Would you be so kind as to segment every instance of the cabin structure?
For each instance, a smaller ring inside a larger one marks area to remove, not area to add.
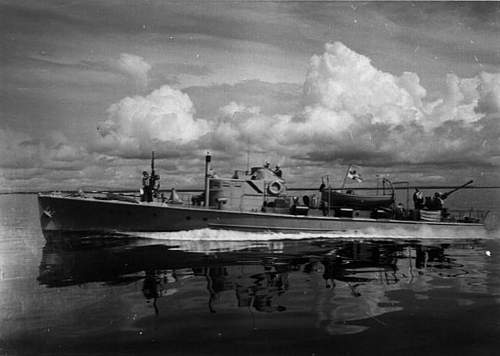
[[[224,210],[228,210],[246,212],[270,212],[289,213],[290,209],[293,204],[293,198],[286,196],[286,185],[284,180],[276,175],[276,173],[270,169],[265,167],[253,167],[250,172],[244,172],[236,171],[232,178],[208,178],[209,194],[209,207]]]

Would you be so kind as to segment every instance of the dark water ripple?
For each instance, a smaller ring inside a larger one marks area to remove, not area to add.
[[[262,355],[389,355],[398,353],[406,355],[494,355],[500,344],[500,243],[496,240],[410,240],[328,239],[245,241],[236,233],[232,241],[207,241],[163,240],[116,236],[43,236],[37,224],[36,209],[26,204],[11,210],[3,209],[0,242],[0,354],[13,355]]]

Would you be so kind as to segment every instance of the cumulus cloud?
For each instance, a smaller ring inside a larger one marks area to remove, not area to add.
[[[500,73],[493,74],[484,72],[480,74],[480,78],[479,93],[480,93],[478,106],[477,111],[482,113],[489,114],[496,114],[500,113]]]
[[[0,152],[2,152],[0,163],[0,168],[20,169],[43,168],[48,168],[55,167],[63,169],[80,169],[84,160],[87,158],[88,153],[85,147],[70,141],[64,134],[58,131],[50,132],[42,138],[35,139],[31,135],[21,132],[4,129],[0,129]]]
[[[22,168],[31,167],[36,163],[38,156],[40,142],[29,135],[21,132],[5,129],[0,129],[0,168]]]
[[[137,157],[133,152],[149,153],[152,144],[185,153],[209,149],[240,163],[247,150],[272,156],[281,163],[285,157],[292,157],[297,162],[316,162],[321,165],[326,162],[353,163],[375,166],[403,164],[471,164],[498,165],[500,126],[500,73],[483,73],[471,78],[460,78],[453,73],[446,76],[446,89],[440,98],[430,101],[417,73],[404,72],[399,76],[378,70],[366,56],[356,53],[341,43],[325,44],[325,53],[311,57],[303,88],[302,107],[292,112],[270,113],[254,103],[248,104],[243,97],[226,102],[205,119],[198,118],[189,95],[165,85],[147,95],[126,98],[110,106],[107,119],[99,126],[103,141],[102,151],[109,150],[122,157]]]
[[[499,92],[500,74],[482,73],[474,78],[460,78],[453,74],[446,76],[447,88],[441,99],[430,101],[426,98],[427,91],[421,84],[417,74],[406,72],[399,77],[376,69],[368,58],[353,51],[340,43],[326,44],[324,54],[312,57],[304,86],[304,108],[295,114],[273,115],[263,115],[257,107],[249,107],[242,103],[232,102],[220,109],[220,118],[211,130],[212,145],[220,149],[227,147],[243,147],[243,142],[252,142],[252,149],[319,162],[334,161],[347,164],[355,162],[367,165],[422,164],[433,163],[495,164],[495,147],[499,147]]]
[[[233,118],[237,114],[244,114],[246,113],[255,115],[260,113],[260,109],[258,106],[248,107],[245,105],[237,103],[233,101],[228,104],[220,108],[220,111],[223,116]]]
[[[54,188],[54,184],[59,184],[69,178],[74,179],[78,176],[79,171],[91,163],[92,159],[85,147],[69,140],[63,133],[56,131],[48,133],[35,139],[32,135],[9,129],[0,129],[0,190],[24,189],[29,190],[37,189]]]
[[[101,143],[102,147],[115,150],[118,155],[126,156],[131,155],[136,157],[146,152],[150,152],[152,147],[156,147],[160,149],[169,145],[183,145],[197,139],[208,131],[209,127],[205,120],[194,118],[195,111],[189,96],[166,85],[145,96],[126,97],[108,108],[108,118],[100,124],[98,129],[103,139]]]
[[[371,64],[369,58],[354,52],[339,42],[325,45],[325,53],[320,56],[313,55],[304,86],[306,108],[310,116],[319,116],[330,115],[332,121],[343,127],[348,126],[356,122],[356,118],[369,115],[372,123],[388,124],[392,125],[404,120],[418,120],[421,106],[421,100],[425,95],[425,89],[421,87],[417,76],[409,73],[405,74],[400,78],[376,69]],[[341,115],[348,112],[349,116]],[[319,115],[314,111],[320,111]]]
[[[295,140],[319,142],[309,149],[305,158],[335,157],[339,160],[354,159],[364,164],[385,163],[413,163],[454,161],[491,163],[491,146],[486,150],[484,138],[491,137],[491,129],[498,137],[499,95],[500,74],[483,73],[473,78],[460,78],[453,74],[446,76],[447,89],[442,98],[431,102],[426,99],[426,90],[421,86],[418,75],[414,73],[404,73],[399,77],[376,69],[367,57],[356,53],[339,42],[332,44],[326,44],[324,55],[312,57],[304,87],[305,107],[296,123],[292,123],[284,128],[285,135],[292,139],[288,145]],[[346,152],[357,152],[354,156]],[[493,139],[498,147],[498,139]]]
[[[340,43],[326,44],[324,54],[312,56],[304,83],[302,97],[298,96],[296,88],[288,85],[269,86],[259,82],[248,82],[237,88],[238,95],[224,95],[233,87],[216,86],[216,95],[207,94],[209,110],[202,106],[203,117],[198,114],[189,94],[166,85],[145,95],[126,97],[109,106],[106,118],[99,124],[96,144],[85,147],[75,143],[59,131],[34,139],[31,135],[0,129],[0,185],[16,182],[17,186],[49,186],[59,181],[72,188],[101,182],[102,186],[134,184],[152,150],[158,153],[160,166],[172,173],[169,182],[181,185],[194,184],[203,166],[203,153],[207,150],[214,152],[216,169],[222,173],[245,166],[247,152],[251,152],[253,163],[266,159],[288,168],[287,179],[295,177],[304,185],[304,179],[317,179],[319,170],[352,163],[375,167],[403,166],[418,167],[429,172],[421,179],[437,176],[435,167],[464,170],[473,166],[490,172],[500,164],[500,73],[481,73],[471,78],[461,78],[454,74],[446,75],[446,89],[438,99],[429,100],[417,74],[406,72],[399,76],[378,70],[366,56],[357,53]],[[270,102],[301,103],[288,111],[283,103],[276,106]],[[198,98],[203,98],[202,88],[190,92]],[[250,87],[251,96],[241,95]],[[147,66],[143,70],[129,73],[147,73]]]
[[[133,79],[139,87],[146,87],[149,81],[148,74],[151,69],[151,65],[145,61],[143,57],[132,54],[122,53],[119,58],[117,62],[118,69],[123,73]]]

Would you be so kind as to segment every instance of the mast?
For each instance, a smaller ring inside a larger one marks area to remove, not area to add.
[[[244,172],[248,175],[250,171],[250,167],[248,166],[250,166],[249,161],[250,163],[250,156],[248,148],[247,150],[247,157],[246,168],[246,172]]]
[[[250,153],[249,138],[247,138],[247,155],[246,170],[245,174],[247,175],[250,174]]]
[[[152,151],[151,166],[151,177],[154,177],[155,175],[154,160],[154,151]]]
[[[149,184],[148,191],[147,195],[148,195],[147,201],[152,201],[153,199],[155,184],[156,181],[155,176],[154,157],[154,151],[152,151],[151,166],[151,174],[149,178]]]

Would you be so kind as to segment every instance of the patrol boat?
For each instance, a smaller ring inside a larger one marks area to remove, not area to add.
[[[464,216],[451,216],[438,211],[433,212],[438,218],[428,221],[421,220],[418,213],[397,214],[397,209],[388,208],[385,204],[379,207],[371,202],[366,207],[346,204],[345,209],[340,206],[331,207],[328,201],[333,189],[325,186],[320,193],[301,200],[289,194],[284,180],[267,166],[255,167],[246,172],[238,171],[230,178],[218,178],[210,174],[211,155],[207,154],[205,161],[205,186],[202,195],[180,198],[174,190],[168,199],[160,196],[154,199],[147,198],[150,188],[146,187],[140,198],[111,193],[87,194],[82,192],[67,195],[59,193],[39,194],[38,199],[43,232],[114,233],[165,232],[201,229],[224,229],[257,232],[292,233],[335,234],[342,236],[399,237],[414,238],[426,237],[449,238],[482,238],[485,232],[484,224],[480,219]],[[151,176],[155,177],[153,156]]]

